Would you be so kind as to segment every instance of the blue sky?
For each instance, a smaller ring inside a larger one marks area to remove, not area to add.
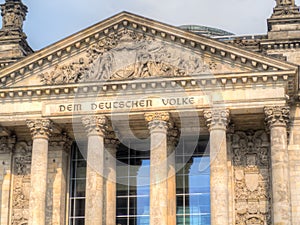
[[[29,43],[34,50],[38,50],[74,33],[81,30],[115,14],[124,10],[173,25],[196,24],[210,26],[220,28],[238,34],[257,34],[266,33],[266,20],[271,14],[276,0],[80,0],[53,0],[49,1],[39,0],[23,0],[23,3],[27,5],[29,10],[24,27],[25,33],[27,34]],[[2,4],[5,1],[1,0]]]

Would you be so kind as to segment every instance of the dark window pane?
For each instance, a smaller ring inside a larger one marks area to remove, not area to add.
[[[179,225],[185,225],[184,222],[184,216],[177,216],[176,219],[176,224]]]
[[[127,210],[128,200],[127,198],[117,198],[117,208],[116,210],[117,216],[123,216],[128,214]]]
[[[86,180],[72,180],[72,185],[71,183],[72,188],[71,195],[73,197],[83,197],[85,196],[85,192]]]
[[[117,225],[127,225],[127,218],[117,218],[116,221]]]
[[[126,178],[117,178],[117,196],[122,196],[126,195],[126,196],[128,195],[128,191],[129,187],[128,188],[129,182],[128,177],[124,177]]]
[[[130,197],[129,200],[129,215],[136,215],[136,213],[137,207],[136,209],[137,203],[137,198],[135,197]]]
[[[133,217],[129,217],[129,225],[137,225],[136,222],[136,218]]]
[[[78,218],[76,219],[75,220],[75,225],[84,225],[85,223],[84,222],[84,218]]]
[[[74,179],[75,178],[85,178],[86,176],[86,161],[77,161],[73,162],[76,163],[76,171]]]
[[[176,198],[177,210],[177,214],[183,214],[184,212],[184,197],[182,196],[177,196]]]
[[[84,216],[85,214],[84,215],[85,209],[85,199],[75,199],[75,215],[73,216]]]

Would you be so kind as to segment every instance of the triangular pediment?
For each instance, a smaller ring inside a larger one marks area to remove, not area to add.
[[[2,88],[11,87],[42,86],[69,84],[77,84],[101,81],[119,81],[140,79],[185,77],[186,76],[203,76],[210,74],[222,77],[247,74],[263,74],[279,72],[295,72],[298,68],[293,65],[255,53],[240,49],[231,45],[217,41],[207,37],[197,35],[177,28],[125,12],[123,12],[39,51],[8,67],[1,70],[0,80]]]

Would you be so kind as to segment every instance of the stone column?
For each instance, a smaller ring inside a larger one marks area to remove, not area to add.
[[[169,126],[169,113],[163,112],[157,113],[146,113],[145,118],[148,123],[148,127],[150,131],[151,141],[150,166],[150,225],[168,225],[168,183],[167,179],[168,175],[167,146],[167,133]]]
[[[174,128],[169,131],[168,136],[167,144],[168,154],[168,178],[167,182],[168,192],[168,210],[167,214],[168,218],[168,225],[176,225],[176,168],[175,149],[177,144],[178,134],[179,133],[178,129]]]
[[[105,212],[106,224],[104,225],[116,225],[116,153],[119,142],[114,136],[112,133],[111,135],[107,135],[110,137],[105,138],[105,170],[104,168],[105,174]]]
[[[289,172],[288,166],[289,164],[288,158],[287,139],[287,126],[289,122],[289,107],[279,106],[273,106],[269,107],[265,107],[266,122],[270,130],[271,140],[271,149],[272,187],[272,220],[274,225],[291,225],[291,208],[290,195]]]
[[[71,149],[72,140],[65,134],[52,135],[49,147],[49,152],[48,156],[49,160],[48,165],[48,177],[47,200],[47,207],[46,224],[51,224],[64,225],[66,222],[66,198],[67,194],[68,172],[68,165],[69,153]]]
[[[10,137],[0,137],[0,202],[1,206],[0,215],[0,225],[8,225],[9,223],[10,201],[10,197],[12,192],[11,188],[12,176],[12,153],[15,145],[16,139],[15,135]]]
[[[105,221],[103,212],[104,206],[104,184],[103,180],[104,166],[104,139],[106,128],[107,122],[107,118],[104,116],[97,116],[93,115],[91,116],[87,116],[82,118],[82,122],[86,129],[88,138],[87,155],[86,190],[85,220],[85,225],[105,225]]]
[[[29,225],[45,225],[45,220],[46,202],[47,180],[48,151],[48,142],[50,134],[52,131],[52,122],[47,119],[39,119],[35,120],[27,120],[27,125],[32,135],[33,141],[32,150],[31,173],[31,177],[29,207]]]
[[[205,111],[204,114],[205,119],[210,132],[210,184],[211,206],[211,224],[216,225],[229,225],[229,220],[228,181],[227,153],[226,136],[226,128],[228,124],[229,120],[229,110],[221,110],[217,110]]]

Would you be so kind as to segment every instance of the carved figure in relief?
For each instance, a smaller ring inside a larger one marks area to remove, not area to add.
[[[95,62],[93,63],[92,70],[93,77],[91,77],[92,79],[99,80],[105,80],[109,79],[111,75],[113,70],[114,58],[113,54],[110,52],[105,52],[103,55],[99,56]]]
[[[54,70],[53,71],[44,73],[40,75],[41,78],[41,82],[48,85],[57,84],[71,83],[75,83],[82,79],[86,76],[86,70],[83,65],[84,65],[84,59],[80,58],[78,62],[72,62],[71,64],[58,66],[59,65],[56,65]]]
[[[145,45],[142,49],[137,52],[137,66],[136,64],[137,69],[136,76],[139,77],[150,77],[152,76],[151,69],[152,71],[151,66],[152,62],[153,62],[151,54],[146,50]]]
[[[67,65],[56,66],[54,70],[40,75],[42,83],[49,85],[54,84],[59,84],[85,82],[106,80],[135,79],[161,76],[165,77],[170,76],[180,76],[197,75],[209,72],[209,66],[204,65],[202,57],[198,55],[189,55],[192,53],[183,51],[178,47],[161,41],[157,41],[153,38],[127,30],[124,30],[116,34],[109,35],[92,46],[87,51],[87,60],[83,60],[78,63],[74,62]]]

